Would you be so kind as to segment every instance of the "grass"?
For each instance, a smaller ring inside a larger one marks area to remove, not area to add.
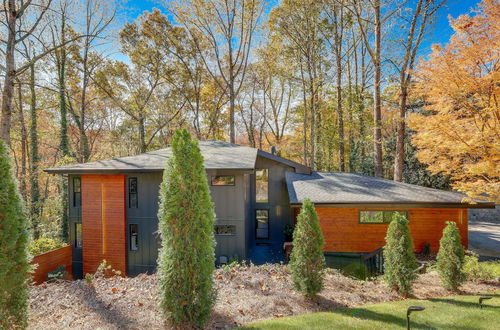
[[[411,314],[411,329],[497,329],[500,322],[500,290],[491,296],[495,298],[483,302],[484,306],[481,310],[478,304],[478,296],[456,296],[430,299],[426,300],[406,300],[395,302],[362,306],[357,308],[349,308],[333,310],[330,314],[326,312],[289,317],[259,322],[248,325],[242,329],[377,329],[400,329],[406,327],[406,311],[408,306],[415,305],[424,306],[425,310]]]
[[[488,271],[492,273],[494,277],[500,277],[500,261],[489,261],[487,262],[481,262],[480,264],[484,266]]]

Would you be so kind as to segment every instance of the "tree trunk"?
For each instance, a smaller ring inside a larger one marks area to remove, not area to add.
[[[22,92],[22,85],[19,81],[18,88],[18,96],[19,118],[21,126],[21,171],[19,180],[20,182],[20,192],[24,200],[27,201],[27,185],[26,181],[27,175],[27,153],[28,135],[24,115]]]
[[[15,62],[15,45],[16,23],[15,0],[8,0],[7,17],[7,21],[8,33],[5,54],[5,76],[2,97],[0,136],[9,146],[10,144],[10,139],[11,121],[13,97],[14,81],[16,73]]]
[[[374,70],[374,168],[376,177],[383,177],[382,156],[382,130],[381,107],[381,96],[380,92],[381,76],[381,31],[380,8],[380,0],[376,0],[374,5],[375,25],[375,58],[373,58]]]
[[[344,124],[343,117],[342,96],[342,92],[341,79],[342,75],[341,66],[341,55],[338,50],[336,55],[337,63],[337,103],[338,121],[339,143],[339,167],[341,172],[345,172],[345,156],[344,135]]]
[[[30,94],[31,98],[30,105],[30,115],[31,123],[30,127],[31,161],[30,178],[31,190],[31,196],[30,211],[34,240],[40,237],[39,227],[40,207],[40,197],[38,172],[38,168],[40,159],[38,148],[37,118],[35,80],[35,67],[33,63],[30,67]]]
[[[399,117],[397,123],[396,149],[394,172],[394,180],[401,182],[403,181],[404,161],[405,152],[404,148],[405,128],[405,117],[406,113],[407,97],[408,93],[407,90],[407,86],[403,84],[401,86],[399,106]]]

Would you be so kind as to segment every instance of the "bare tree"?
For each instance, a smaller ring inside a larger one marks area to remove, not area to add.
[[[407,108],[408,90],[412,77],[412,73],[422,39],[429,24],[432,17],[440,7],[444,4],[445,0],[438,1],[432,0],[418,0],[411,19],[407,36],[404,42],[404,54],[403,61],[396,67],[399,73],[399,87],[400,91],[399,98],[399,116],[397,124],[396,149],[394,164],[394,181],[403,181],[404,162],[405,148],[404,149],[405,129],[405,120]]]

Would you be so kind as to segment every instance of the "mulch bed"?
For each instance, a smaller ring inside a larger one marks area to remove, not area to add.
[[[328,270],[325,279],[325,288],[317,298],[310,301],[294,291],[291,282],[287,267],[280,265],[265,265],[261,266],[237,266],[229,270],[218,269],[214,276],[219,295],[207,329],[229,328],[255,321],[286,316],[332,310],[341,307],[353,307],[361,305],[402,299],[399,295],[388,290],[381,280],[365,281],[356,280],[345,276],[333,270]],[[84,281],[63,281],[32,286],[30,292],[30,313],[29,317],[30,329],[165,329],[165,324],[158,308],[157,293],[157,275],[140,275],[133,278],[112,277],[94,279],[91,286]],[[434,272],[420,275],[414,286],[414,298],[429,298],[454,294],[441,287],[438,275]],[[461,287],[462,294],[482,294],[500,289],[498,281],[472,283],[468,282]]]

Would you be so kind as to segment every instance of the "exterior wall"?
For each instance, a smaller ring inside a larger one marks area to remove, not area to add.
[[[66,246],[33,257],[31,264],[37,266],[33,274],[33,281],[37,284],[41,284],[47,280],[48,273],[55,271],[60,266],[64,265],[69,278],[71,278],[72,268],[72,246]]]
[[[121,271],[123,275],[126,275],[126,247],[125,220],[125,175],[81,175],[82,195],[82,227],[83,249],[83,273],[94,273],[104,258],[115,270]]]
[[[75,178],[81,179],[79,175],[68,175],[68,188],[69,206],[68,210],[69,216],[69,241],[72,246],[72,269],[73,277],[77,279],[83,278],[83,263],[82,248],[77,246],[76,241],[76,226],[81,224],[81,198],[80,203],[74,199],[74,188],[73,186]]]
[[[359,224],[359,210],[404,210],[408,211],[410,224],[410,228],[416,251],[421,252],[425,242],[431,243],[431,251],[436,252],[439,248],[439,242],[446,221],[455,221],[458,225],[462,239],[462,243],[467,249],[468,241],[468,232],[467,209],[439,209],[423,208],[419,209],[387,208],[383,209],[379,208],[352,208],[316,207],[325,240],[324,252],[370,252],[385,245],[385,237],[388,224]]]
[[[268,169],[268,203],[256,203],[255,196],[255,175],[251,174],[251,199],[251,205],[248,218],[249,219],[247,232],[248,236],[250,252],[250,257],[254,263],[277,262],[284,260],[283,246],[284,240],[284,230],[286,225],[293,223],[292,213],[289,202],[288,192],[286,184],[285,173],[289,171],[294,171],[294,168],[288,166],[263,157],[258,156],[255,167],[257,169]],[[256,209],[265,209],[269,210],[269,240],[256,240],[255,235]]]

